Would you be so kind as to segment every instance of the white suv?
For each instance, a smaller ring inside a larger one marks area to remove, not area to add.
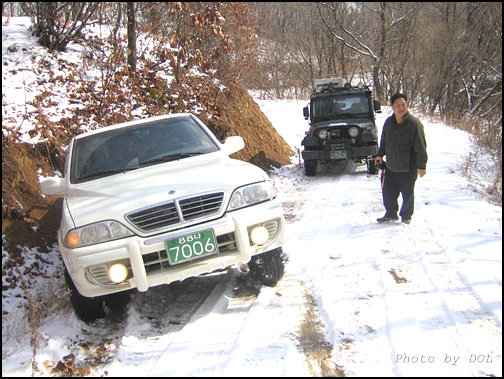
[[[235,264],[248,264],[253,275],[266,285],[275,286],[285,273],[282,246],[284,242],[285,221],[281,202],[276,197],[275,187],[265,172],[252,164],[229,158],[230,154],[244,148],[242,137],[229,137],[222,145],[202,121],[190,114],[183,113],[149,118],[98,129],[76,136],[69,145],[64,176],[41,179],[41,190],[46,195],[65,194],[64,203],[58,241],[66,269],[65,276],[74,310],[80,319],[88,322],[105,315],[106,305],[113,308],[123,306],[129,298],[129,290],[147,291],[151,287],[226,268]]]

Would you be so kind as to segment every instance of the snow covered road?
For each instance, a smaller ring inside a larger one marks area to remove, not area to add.
[[[156,330],[152,323],[164,319],[158,310],[151,323],[145,322],[145,310],[136,309],[141,304],[153,306],[163,300],[159,290],[159,301],[134,301],[128,316],[128,324],[112,362],[95,371],[95,375],[106,374],[110,376],[212,376],[242,376],[245,371],[248,376],[263,376],[266,371],[272,376],[309,376],[321,368],[315,363],[309,364],[300,345],[300,328],[309,309],[305,295],[307,289],[295,278],[288,276],[275,288],[262,288],[247,274],[241,273],[237,268],[224,273],[215,274],[196,279],[192,283],[197,294],[192,294],[195,312],[183,313],[186,320],[174,323],[173,315],[165,315],[167,324],[163,330]],[[178,301],[166,307],[181,312],[187,311],[187,306],[179,307]],[[211,293],[203,294],[204,288],[210,289]],[[186,298],[189,291],[183,291]]]

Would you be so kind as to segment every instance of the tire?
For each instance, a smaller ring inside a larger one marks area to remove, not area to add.
[[[317,172],[317,163],[319,163],[315,160],[305,160],[304,163],[305,174],[308,176],[315,176]]]
[[[83,296],[79,293],[69,274],[65,266],[64,275],[71,303],[75,313],[78,318],[86,323],[91,322],[97,319],[106,317],[108,313],[107,308],[115,311],[123,309],[128,304],[130,297],[130,292],[128,291],[122,292],[115,294],[91,298]]]
[[[367,166],[367,173],[371,175],[375,175],[378,174],[378,168],[375,164],[373,159],[368,159],[366,160]]]
[[[270,287],[275,287],[282,278],[285,271],[285,263],[282,248],[277,248],[277,249],[257,255],[252,257],[248,265],[253,277],[264,285]]]

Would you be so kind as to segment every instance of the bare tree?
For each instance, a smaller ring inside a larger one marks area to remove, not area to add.
[[[127,56],[127,61],[130,71],[135,72],[136,70],[137,55],[136,40],[136,25],[135,2],[126,2],[127,24],[128,45]]]
[[[39,39],[39,43],[51,50],[64,51],[68,43],[77,37],[99,7],[100,2],[66,2],[62,3],[54,2],[21,2],[22,10],[31,18],[34,33]]]
[[[313,88],[313,79],[329,76],[346,76],[349,71],[345,61],[341,59],[341,48],[347,49],[343,46],[334,44],[328,36],[327,29],[321,24],[316,6],[312,3],[305,2],[289,3],[285,2],[277,3],[253,3],[258,13],[256,28],[257,32],[261,37],[261,44],[263,52],[258,63],[257,87],[261,87],[267,93],[265,86],[271,86],[272,93],[282,96],[293,95],[299,97],[307,97]]]
[[[402,37],[396,30],[398,26],[410,17],[420,7],[422,3],[413,3],[408,7],[397,7],[395,3],[380,2],[376,3],[345,4],[345,8],[352,7],[349,11],[342,10],[341,3],[323,3],[319,5],[321,20],[327,27],[332,37],[357,53],[371,60],[374,93],[377,98],[382,99],[384,94],[382,79],[382,68],[392,44]],[[322,7],[328,8],[333,18],[328,18],[327,12],[323,12]],[[376,24],[371,20],[377,20]]]

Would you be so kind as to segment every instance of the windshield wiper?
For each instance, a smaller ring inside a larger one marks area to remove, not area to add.
[[[119,173],[123,173],[127,171],[128,171],[140,168],[137,166],[133,166],[135,167],[129,167],[118,169],[107,170],[99,171],[87,174],[78,178],[78,182],[88,179],[96,177],[100,177],[107,176]]]
[[[166,155],[158,158],[149,159],[149,160],[142,162],[139,163],[139,166],[147,165],[162,162],[168,162],[185,158],[191,157],[196,155],[205,154],[202,152],[189,152],[187,153],[179,153]]]

